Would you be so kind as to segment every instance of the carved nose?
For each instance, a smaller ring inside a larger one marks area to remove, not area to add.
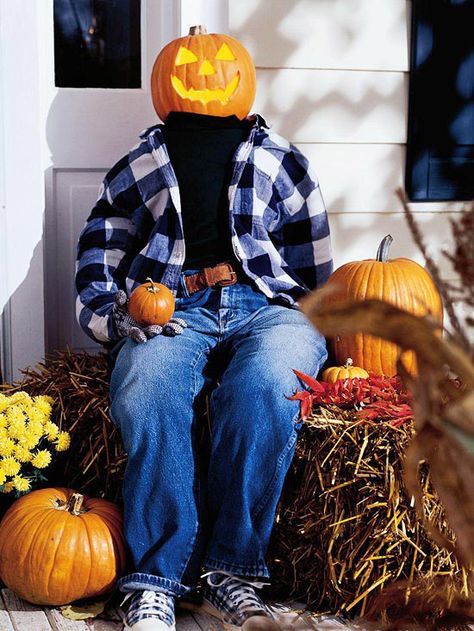
[[[207,60],[203,61],[199,69],[198,74],[199,75],[211,75],[215,73],[215,70],[212,64]]]

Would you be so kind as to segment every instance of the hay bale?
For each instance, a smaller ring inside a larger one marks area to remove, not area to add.
[[[473,615],[474,584],[471,573],[460,566],[453,554],[435,544],[428,536],[416,515],[411,498],[404,491],[402,465],[405,448],[415,429],[412,421],[395,428],[388,423],[360,421],[353,412],[329,406],[316,408],[303,426],[294,459],[278,506],[269,554],[269,562],[275,588],[272,592],[275,597],[290,596],[307,603],[310,609],[319,612],[326,611],[347,616],[363,615],[385,586],[405,580],[400,606],[392,611],[395,618],[409,599],[411,589],[416,585],[420,596],[420,585],[425,585],[426,593],[442,577],[443,589],[469,605]],[[447,524],[442,506],[431,488],[427,466],[422,464],[420,473],[424,491],[424,512],[430,523],[436,524],[451,542],[454,537]],[[436,615],[434,605],[430,614]]]

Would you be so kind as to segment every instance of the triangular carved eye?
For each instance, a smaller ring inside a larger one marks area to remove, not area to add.
[[[229,47],[226,43],[223,43],[219,49],[215,57],[216,60],[222,60],[233,61],[236,59]]]
[[[198,59],[194,53],[185,47],[181,46],[176,57],[175,65],[178,66],[190,63],[196,62]]]

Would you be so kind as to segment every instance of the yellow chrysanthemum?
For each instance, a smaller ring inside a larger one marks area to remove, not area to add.
[[[2,394],[0,394],[0,412],[3,412],[8,406],[8,397]]]
[[[4,484],[2,491],[3,493],[7,493],[11,492],[14,488],[13,482],[9,481]]]
[[[20,470],[21,466],[19,462],[15,458],[10,456],[11,457],[3,457],[0,461],[0,469],[4,471],[8,475],[12,476],[17,474]]]
[[[0,427],[0,442],[7,439],[9,437],[7,429],[3,427]]]
[[[6,409],[5,414],[8,422],[10,423],[14,422],[18,420],[25,420],[25,416],[21,409],[16,405],[11,405]]]
[[[29,394],[25,391],[18,391],[8,397],[8,404],[11,405],[18,402],[23,401],[31,401],[31,398]]]
[[[41,439],[41,436],[40,436],[36,434],[28,434],[23,437],[19,438],[18,441],[23,447],[30,450],[37,446]]]
[[[70,445],[70,436],[68,432],[62,431],[60,431],[58,437],[56,441],[56,445],[55,447],[56,451],[63,451],[68,449]]]
[[[45,414],[49,416],[51,412],[54,399],[47,395],[40,395],[35,397],[34,396],[34,401],[36,408]]]
[[[43,449],[36,452],[33,456],[31,463],[34,467],[41,468],[47,467],[50,463],[52,457],[50,452],[46,449]]]
[[[8,437],[0,441],[0,456],[11,456],[14,452],[15,447],[16,443],[10,438]]]
[[[26,448],[24,446],[17,444],[14,449],[13,454],[13,455],[19,462],[24,463],[29,462],[31,461],[33,456],[31,452]]]
[[[16,419],[11,422],[7,428],[8,433],[9,437],[20,440],[26,436],[27,436],[27,430],[25,421],[22,419]]]
[[[0,468],[0,485],[3,485],[5,483],[6,479],[6,473],[2,470]]]
[[[8,422],[7,418],[5,414],[0,412],[0,428],[6,428]]]
[[[42,436],[44,432],[44,426],[41,422],[37,421],[31,421],[27,423],[27,434],[30,435],[35,435]]]
[[[35,407],[33,407],[29,410],[28,415],[29,421],[33,423],[40,423],[42,426],[48,420],[49,416],[49,415],[40,410]]]
[[[47,437],[48,441],[52,441],[58,437],[59,433],[59,429],[58,425],[50,421],[49,421],[45,423],[44,428],[44,432]]]
[[[29,479],[19,475],[18,475],[13,478],[13,485],[16,490],[21,491],[28,491],[31,487],[30,481]]]

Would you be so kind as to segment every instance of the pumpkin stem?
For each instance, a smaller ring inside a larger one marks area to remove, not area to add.
[[[190,37],[192,35],[196,35],[207,34],[207,30],[205,26],[201,25],[198,25],[190,27],[189,33]]]
[[[348,368],[353,365],[353,361],[352,358],[347,358],[345,364],[344,363],[344,368]]]
[[[376,260],[380,262],[387,262],[390,251],[390,248],[393,241],[393,237],[388,233],[382,240],[378,248],[376,256]]]
[[[78,515],[85,511],[81,509],[84,498],[82,494],[74,492],[68,499],[64,508],[72,514],[74,515]]]
[[[149,277],[148,278],[147,276],[146,281],[148,281],[152,284],[146,288],[147,290],[148,291],[152,293],[157,293],[161,290],[160,289],[154,281]]]

